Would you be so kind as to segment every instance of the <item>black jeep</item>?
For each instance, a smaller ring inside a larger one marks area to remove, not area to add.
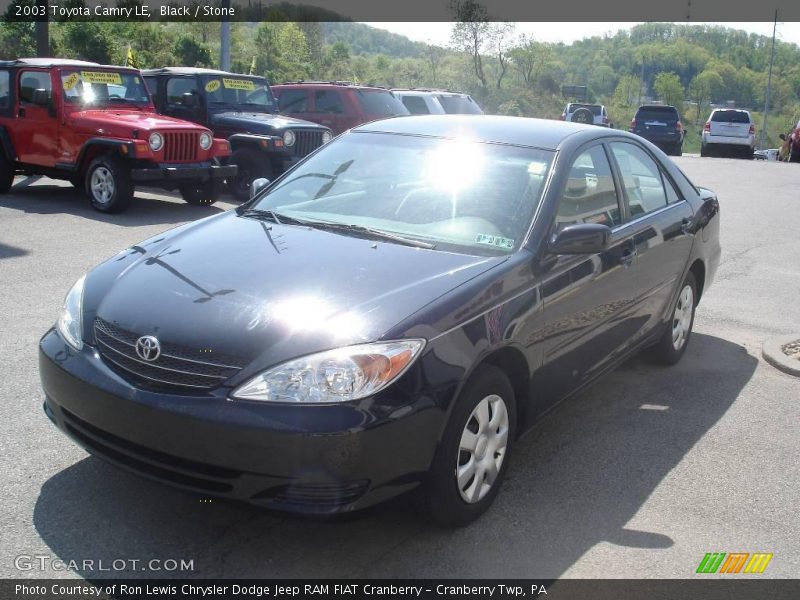
[[[277,105],[266,78],[198,68],[171,67],[142,71],[159,113],[199,123],[211,129],[216,137],[228,139],[233,152],[228,163],[238,165],[238,174],[230,189],[238,199],[248,199],[251,182],[258,178],[272,179],[332,138],[331,129],[314,123],[277,114]]]

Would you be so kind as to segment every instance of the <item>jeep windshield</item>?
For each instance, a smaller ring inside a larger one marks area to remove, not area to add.
[[[138,73],[126,71],[92,70],[66,70],[61,72],[61,78],[64,100],[70,104],[78,104],[87,106],[134,105],[149,105],[151,100],[142,78]]]
[[[208,107],[212,109],[216,109],[272,113],[276,111],[275,101],[266,79],[262,77],[254,77],[239,75],[221,76],[207,76],[202,79]]]

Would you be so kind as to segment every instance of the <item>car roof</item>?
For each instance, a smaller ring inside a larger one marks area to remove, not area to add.
[[[212,69],[192,67],[162,67],[164,68],[147,69],[142,71],[144,75],[158,75],[162,74],[181,75],[212,75],[225,76],[248,77],[255,77],[264,78],[259,75],[251,75],[241,74]]]
[[[113,66],[111,65],[102,65],[98,63],[78,60],[51,58],[21,58],[13,60],[5,61],[0,61],[0,66],[5,67],[20,67],[24,66],[43,67],[72,66],[89,66],[93,67],[104,66]]]
[[[426,95],[431,94],[449,95],[458,96],[468,96],[470,95],[463,92],[457,92],[446,90],[423,88],[394,88],[390,91],[406,94]]]
[[[277,84],[271,87],[333,87],[359,89],[366,89],[388,91],[392,91],[387,88],[373,85],[363,85],[345,81],[288,81],[281,84]]]
[[[664,104],[644,104],[639,106],[638,110],[645,109],[673,109],[677,111],[677,109],[675,106]]]
[[[533,118],[487,115],[430,115],[397,117],[364,124],[353,129],[354,132],[371,132],[451,138],[463,137],[479,141],[556,150],[565,139],[573,135],[581,134],[588,139],[623,135],[628,136],[627,132],[568,122]]]

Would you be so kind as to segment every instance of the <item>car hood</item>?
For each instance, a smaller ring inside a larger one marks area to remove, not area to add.
[[[296,128],[326,130],[327,128],[318,124],[296,118],[266,113],[248,112],[225,112],[212,115],[210,119],[212,128],[222,127],[237,130],[243,133],[270,134]]]
[[[97,317],[139,335],[154,335],[163,342],[237,357],[264,367],[298,356],[341,346],[380,339],[384,333],[437,298],[504,261],[505,257],[478,257],[372,241],[304,227],[281,225],[227,213],[178,229],[128,249],[89,274],[84,295],[86,323]]]
[[[191,130],[196,131],[206,129],[195,124],[166,116],[159,115],[153,112],[130,110],[89,110],[72,113],[69,117],[69,126],[75,132],[96,135],[118,137],[132,137],[135,131],[140,131],[139,137],[147,139],[143,133],[158,130]]]

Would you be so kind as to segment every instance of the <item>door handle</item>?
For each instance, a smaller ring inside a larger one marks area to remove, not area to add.
[[[683,218],[681,222],[680,229],[683,234],[688,234],[692,232],[692,220],[688,218]]]
[[[625,267],[629,267],[632,263],[635,258],[638,254],[637,248],[633,248],[624,250],[620,258],[620,263],[624,265]]]
[[[19,108],[18,112],[18,116],[21,117],[25,117],[26,115],[26,113],[25,108]]]

